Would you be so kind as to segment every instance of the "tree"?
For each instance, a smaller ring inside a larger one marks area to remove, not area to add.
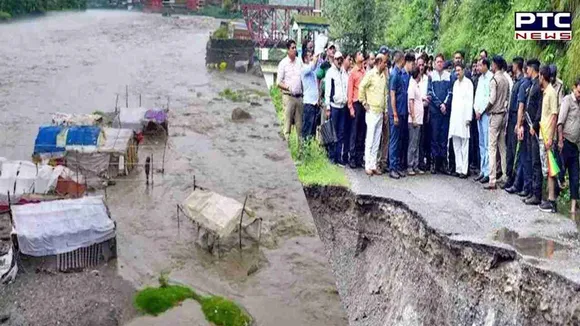
[[[376,5],[374,0],[327,0],[325,3],[325,12],[331,23],[330,29],[331,37],[341,41],[342,45],[342,52],[351,53],[358,50],[367,51],[374,43],[379,30],[378,21],[376,18]]]

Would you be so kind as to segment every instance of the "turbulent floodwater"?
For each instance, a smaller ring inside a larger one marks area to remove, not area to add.
[[[43,18],[0,25],[0,136],[0,155],[12,159],[30,159],[38,126],[49,121],[53,112],[83,113],[114,110],[116,94],[121,94],[119,104],[125,105],[124,88],[129,85],[129,105],[137,105],[141,93],[143,106],[163,106],[170,97],[170,123],[164,175],[159,172],[163,155],[163,139],[149,140],[139,149],[141,164],[147,155],[154,156],[154,185],[147,188],[142,168],[107,189],[106,196],[113,217],[117,222],[119,260],[97,272],[54,276],[43,272],[24,271],[0,299],[0,314],[3,309],[22,319],[32,324],[77,324],[95,304],[104,306],[103,318],[127,323],[135,314],[130,302],[133,289],[155,282],[160,272],[169,271],[171,280],[187,284],[203,292],[227,296],[241,303],[256,319],[259,325],[345,325],[346,321],[326,259],[286,145],[279,136],[274,110],[267,96],[263,78],[239,74],[208,71],[205,67],[205,47],[209,33],[219,25],[219,21],[202,17],[179,18],[118,11],[88,11],[80,13],[50,14]],[[175,208],[191,191],[194,174],[198,184],[242,201],[248,195],[248,204],[263,220],[262,244],[259,248],[246,239],[243,256],[235,249],[218,259],[195,246],[195,228],[182,218],[178,225]],[[225,88],[252,90],[257,97],[253,102],[233,103],[220,98],[218,93]],[[236,106],[248,110],[253,116],[251,121],[237,123],[230,120],[231,112]],[[177,318],[187,322],[187,314]],[[179,324],[174,320],[164,324]]]

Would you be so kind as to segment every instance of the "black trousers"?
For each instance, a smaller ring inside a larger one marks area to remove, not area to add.
[[[542,167],[540,155],[540,151],[538,137],[529,135],[529,129],[525,128],[524,132],[526,137],[528,137],[527,142],[528,148],[528,152],[530,155],[532,166],[532,182],[531,189],[532,193],[536,198],[541,199],[542,197],[542,184],[543,182]]]
[[[578,146],[564,138],[564,145],[562,150],[561,155],[563,166],[562,170],[564,174],[567,170],[569,175],[570,189],[570,199],[579,199],[579,153]]]
[[[471,124],[470,129],[470,133],[469,156],[469,163],[470,167],[476,170],[479,170],[480,164],[479,142],[478,121],[473,111]]]
[[[508,116],[508,120],[506,134],[506,147],[507,165],[506,172],[508,179],[508,184],[510,185],[514,183],[515,177],[515,173],[514,164],[516,156],[517,137],[514,130],[517,122],[517,112],[510,112]]]
[[[364,163],[363,161],[365,146],[366,128],[366,124],[365,120],[366,112],[363,105],[358,101],[353,103],[355,115],[351,122],[350,147],[349,151],[350,153],[350,164],[358,165],[362,165]]]

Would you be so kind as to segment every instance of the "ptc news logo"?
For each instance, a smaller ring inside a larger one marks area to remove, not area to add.
[[[514,38],[517,40],[555,40],[568,41],[572,39],[572,16],[570,12],[515,12],[515,33]]]

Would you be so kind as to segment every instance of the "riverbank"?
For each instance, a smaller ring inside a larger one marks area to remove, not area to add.
[[[120,94],[122,104],[125,86],[129,84],[129,104],[135,106],[141,93],[144,106],[164,106],[170,97],[170,129],[164,173],[155,172],[153,186],[146,187],[142,165],[131,176],[115,180],[117,184],[107,189],[108,206],[117,224],[118,260],[101,269],[80,274],[53,274],[31,269],[23,270],[14,283],[5,287],[0,303],[0,311],[9,311],[29,324],[110,325],[97,320],[82,320],[82,324],[73,322],[75,316],[92,317],[87,311],[97,302],[102,303],[104,316],[113,316],[111,325],[123,324],[138,315],[131,302],[137,289],[157,284],[157,279],[162,272],[168,272],[171,281],[200,291],[232,299],[246,309],[259,325],[343,325],[347,324],[321,242],[318,238],[297,173],[285,144],[278,134],[280,126],[266,88],[264,79],[247,74],[209,70],[205,66],[205,46],[210,32],[218,27],[220,21],[205,17],[182,16],[178,19],[136,12],[87,10],[81,13],[51,13],[39,19],[0,25],[0,59],[11,64],[0,66],[0,150],[9,159],[29,159],[38,126],[49,121],[53,112],[88,113],[113,110],[116,94]],[[185,220],[177,223],[176,206],[191,193],[193,175],[199,185],[241,201],[248,195],[248,206],[263,220],[262,239],[259,248],[255,242],[244,239],[242,256],[238,250],[236,236],[222,243],[224,251],[219,259],[196,245],[196,228]],[[146,139],[139,152],[141,162],[152,153],[159,163],[163,154],[162,141]],[[252,91],[258,100],[236,102],[219,95],[227,89]],[[159,317],[162,321],[195,319],[187,309],[175,309]],[[251,114],[250,120],[233,121],[231,114],[237,107]],[[93,286],[88,283],[90,277],[100,281]],[[146,323],[155,323],[155,317],[146,317]]]
[[[315,140],[306,142],[304,146],[303,157],[299,158],[298,144],[295,129],[293,128],[290,135],[289,148],[292,158],[296,163],[298,174],[298,178],[303,185],[329,185],[348,186],[349,184],[344,172],[344,168],[339,167],[331,163],[323,147]],[[272,99],[280,125],[280,132],[283,133],[283,128],[285,119],[282,101],[282,94],[278,88],[273,87],[270,91],[270,95]]]
[[[28,0],[26,1],[0,1],[0,22],[14,19],[27,18],[42,15],[47,12],[54,11],[81,10],[87,9],[87,0]]]

